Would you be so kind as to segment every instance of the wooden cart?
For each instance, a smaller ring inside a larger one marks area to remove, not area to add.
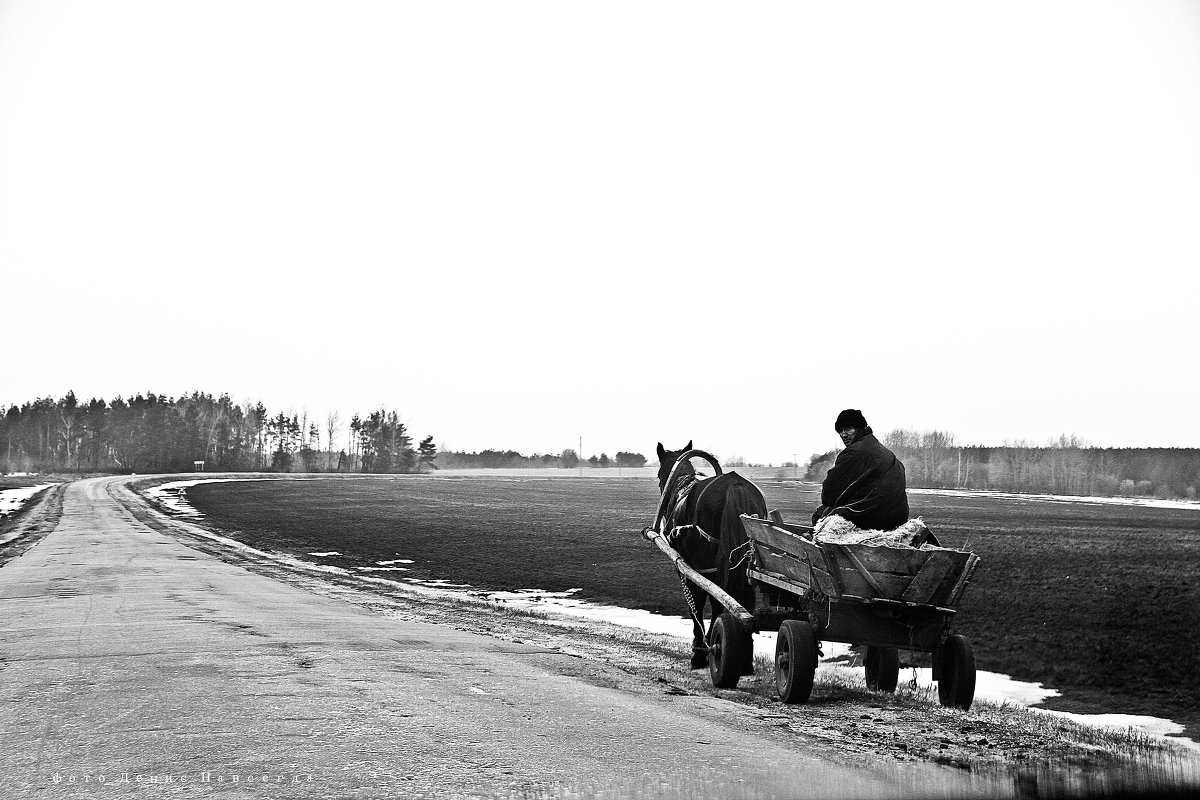
[[[810,694],[818,658],[818,641],[837,641],[865,647],[864,662],[868,687],[893,692],[898,682],[900,649],[933,653],[933,674],[942,704],[967,710],[974,699],[975,669],[972,647],[964,637],[950,633],[950,623],[979,560],[974,554],[939,547],[930,549],[816,541],[813,527],[783,522],[775,511],[770,519],[741,515],[751,549],[747,576],[757,599],[753,614],[704,575],[691,568],[665,538],[668,493],[663,493],[653,525],[642,529],[642,534],[672,559],[680,573],[727,609],[713,620],[707,635],[708,667],[715,687],[733,688],[752,661],[752,633],[778,630],[775,661],[777,690],[784,703],[806,702]],[[705,459],[719,476],[722,470],[715,458],[702,450],[689,450],[679,456],[665,484],[672,487],[681,465],[690,458]]]
[[[812,527],[745,515],[741,518],[753,549],[747,575],[757,595],[751,631],[778,630],[776,657],[776,684],[783,702],[804,702],[809,696],[816,667],[818,641],[838,641],[865,647],[864,663],[869,687],[893,692],[899,677],[898,649],[933,653],[933,674],[943,705],[969,709],[974,697],[975,669],[972,649],[966,638],[950,633],[950,624],[979,560],[974,554],[950,549],[825,542],[814,539]],[[717,657],[738,658],[732,638]],[[730,628],[733,617],[722,626]]]

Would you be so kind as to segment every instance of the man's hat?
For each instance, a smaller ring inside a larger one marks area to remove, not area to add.
[[[846,428],[852,428],[863,429],[868,427],[868,423],[860,410],[854,409],[847,409],[840,412],[835,423],[835,431],[840,431]]]

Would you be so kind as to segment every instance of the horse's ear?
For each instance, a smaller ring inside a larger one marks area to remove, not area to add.
[[[660,461],[665,457],[666,451],[660,441],[657,445],[657,453]]]
[[[693,443],[690,439],[684,449],[685,451],[689,451],[693,449]]]

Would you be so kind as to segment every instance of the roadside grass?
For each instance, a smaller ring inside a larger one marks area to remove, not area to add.
[[[920,685],[901,679],[894,693],[875,691],[867,688],[862,670],[841,666],[836,662],[826,662],[818,668],[814,681],[813,693],[824,701],[871,705],[899,711],[916,711],[947,721],[972,724],[1002,734],[1006,731],[1037,738],[1048,751],[1061,751],[1077,748],[1087,748],[1117,759],[1189,753],[1185,747],[1166,738],[1153,736],[1131,727],[1126,729],[1102,728],[1039,712],[1007,701],[997,702],[977,698],[968,712],[941,705],[936,686]],[[774,663],[770,656],[757,654],[754,659],[756,674],[744,682],[744,688],[756,696],[768,700],[777,700]]]
[[[1119,756],[1136,756],[1151,753],[1182,751],[1183,746],[1161,737],[1156,737],[1131,727],[1123,729],[1095,727],[1003,702],[997,703],[980,699],[973,705],[970,713],[995,724],[1007,724],[1035,734],[1048,741],[1060,740],[1077,744],[1096,747]]]

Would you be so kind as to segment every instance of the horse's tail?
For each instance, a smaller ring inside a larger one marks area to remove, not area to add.
[[[723,588],[749,610],[753,610],[754,596],[746,575],[749,541],[740,518],[741,514],[751,514],[766,518],[767,512],[765,500],[756,486],[737,475],[738,479],[729,489],[722,513],[719,538],[722,552],[721,575]]]

